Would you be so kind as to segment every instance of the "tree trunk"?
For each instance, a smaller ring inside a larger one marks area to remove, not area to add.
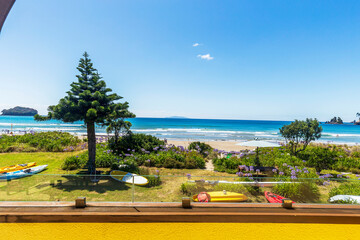
[[[88,165],[88,169],[90,174],[95,174],[96,170],[95,160],[96,154],[96,144],[95,127],[95,123],[93,122],[88,122],[87,125],[87,129],[88,147],[88,158],[89,156]]]

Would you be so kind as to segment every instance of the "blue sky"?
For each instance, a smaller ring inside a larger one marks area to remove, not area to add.
[[[359,100],[360,78],[360,1],[293,1],[191,0],[32,0],[17,0],[6,21],[0,36],[0,78],[1,84],[0,109],[17,105],[35,107],[42,113],[46,113],[46,106],[56,104],[69,88],[70,83],[76,79],[78,61],[84,51],[88,51],[96,67],[102,75],[108,86],[130,103],[130,109],[140,117],[154,117],[183,116],[196,118],[251,119],[287,120],[315,117],[325,121],[337,115],[347,121],[354,120],[356,112],[360,112]]]

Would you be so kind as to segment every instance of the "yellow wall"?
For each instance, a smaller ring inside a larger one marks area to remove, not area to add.
[[[289,239],[293,240],[300,239],[314,239],[318,240],[325,239],[360,239],[360,225],[302,224],[278,224],[266,223],[262,224],[242,223],[34,223],[2,223],[0,226],[0,238],[9,240],[14,239],[30,240],[55,239],[85,240],[94,239],[110,239],[114,240],[119,239],[129,240],[144,239],[167,239],[171,240],[178,239],[204,239],[208,240],[215,239],[244,239],[248,240],[255,239]]]

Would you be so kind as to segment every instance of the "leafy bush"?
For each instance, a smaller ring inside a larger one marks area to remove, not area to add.
[[[153,136],[144,134],[137,134],[131,133],[119,138],[117,142],[112,138],[110,139],[109,144],[109,148],[114,151],[115,154],[137,153],[150,152],[157,151],[160,147],[165,145],[164,141],[160,140],[157,138]]]
[[[113,167],[113,165],[120,164],[120,159],[118,159],[114,154],[113,155],[111,150],[107,149],[107,147],[103,144],[99,144],[97,145],[96,158],[96,167],[103,168]],[[66,158],[63,164],[62,169],[65,170],[73,170],[83,168],[85,168],[87,164],[88,160],[88,151],[86,151],[76,156],[73,156]]]
[[[336,195],[360,195],[360,183],[356,182],[351,182],[349,183],[344,183],[337,187],[332,188],[329,193],[329,197],[332,197]]]
[[[80,146],[81,140],[67,132],[55,132],[44,132],[34,133],[34,132],[22,135],[12,135],[14,136],[2,135],[0,137],[0,152],[12,152],[16,151],[23,152],[46,151],[51,152],[72,151],[76,149],[84,149],[85,145]]]
[[[186,168],[190,169],[201,168],[205,168],[205,161],[201,154],[194,151],[190,151],[175,147],[176,146],[172,146],[161,150],[157,152],[153,152],[148,154],[124,154],[128,156],[124,160],[131,159],[137,162],[139,166],[143,165],[149,167],[156,167],[175,168],[179,169]]]
[[[297,183],[293,183],[277,184],[273,187],[273,192],[280,195],[290,199],[296,202],[308,202],[313,203],[319,199],[320,195],[319,189],[317,185],[313,182],[308,181],[308,182]]]
[[[235,157],[232,157],[228,158],[217,158],[213,159],[214,169],[215,171],[231,173],[235,173],[238,172],[238,167],[243,163],[241,158]]]
[[[213,148],[209,145],[204,143],[198,142],[191,142],[189,145],[188,149],[191,150],[196,150],[200,152],[203,156],[203,157],[207,157],[212,152]]]
[[[88,160],[87,156],[83,154],[79,155],[81,156],[73,156],[66,158],[62,166],[62,169],[65,170],[74,170],[82,168],[85,166]]]
[[[337,152],[332,150],[328,148],[318,147],[315,147],[307,149],[307,151],[299,154],[299,157],[305,160],[306,160],[308,165],[314,167],[319,172],[324,169],[330,169],[336,161],[337,159]]]
[[[148,179],[149,183],[145,186],[149,187],[153,187],[161,185],[161,180],[160,175],[158,170],[157,169],[155,174],[151,174],[151,173],[149,169],[150,168],[146,168],[143,167],[139,168],[139,174],[142,175],[143,175]]]

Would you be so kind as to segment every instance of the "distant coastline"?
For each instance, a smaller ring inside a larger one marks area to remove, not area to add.
[[[3,109],[2,112],[2,116],[33,116],[39,113],[38,112],[36,109],[24,107],[16,106],[16,107],[8,109]]]
[[[187,119],[165,118],[135,118],[129,120],[132,124],[131,130],[135,133],[143,133],[152,135],[162,139],[185,141],[191,140],[198,141],[243,141],[252,140],[256,138],[267,141],[284,141],[279,133],[279,129],[284,125],[290,124],[290,121],[248,120],[231,120],[209,119]],[[0,134],[10,131],[16,133],[22,133],[32,131],[59,131],[68,132],[79,136],[86,134],[86,129],[83,122],[66,123],[55,120],[44,122],[36,122],[33,117],[25,116],[0,116]],[[322,122],[323,131],[322,136],[319,142],[328,143],[355,144],[360,144],[360,128],[352,123],[336,124],[325,124]],[[97,135],[107,135],[105,128],[97,127]]]

